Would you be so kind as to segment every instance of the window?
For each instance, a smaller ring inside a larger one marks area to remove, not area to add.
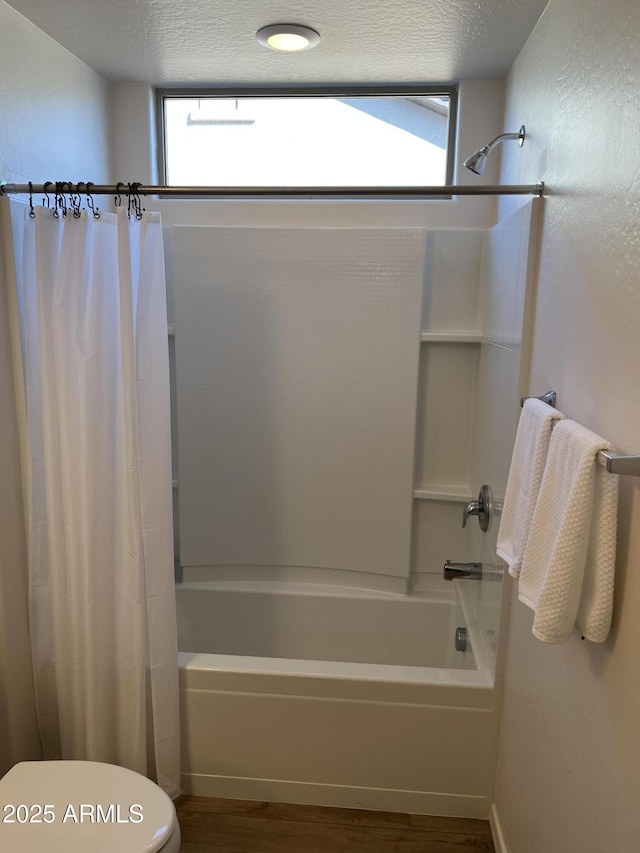
[[[397,88],[383,91],[327,90],[322,92],[166,90],[158,90],[158,111],[161,148],[161,182],[174,186],[189,186],[298,188],[303,187],[380,188],[380,196],[393,187],[396,195],[416,186],[444,186],[452,183],[454,124],[456,93],[454,88],[412,90]]]

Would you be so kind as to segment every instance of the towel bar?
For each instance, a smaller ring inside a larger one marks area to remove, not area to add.
[[[607,471],[614,474],[633,476],[640,476],[640,455],[633,455],[625,456],[612,454],[606,451],[599,451],[597,457],[599,462],[605,466]]]
[[[543,395],[536,397],[522,397],[520,401],[520,406],[523,407],[524,403],[527,399],[538,399],[544,402],[553,407],[555,407],[557,394],[552,390]]]
[[[626,456],[613,454],[607,451],[599,451],[597,455],[597,459],[599,463],[605,466],[607,471],[614,474],[632,476],[640,476],[640,455],[632,455]],[[527,399],[539,399],[551,406],[555,407],[557,395],[555,391],[550,391],[539,397],[525,397],[521,398],[521,408]]]

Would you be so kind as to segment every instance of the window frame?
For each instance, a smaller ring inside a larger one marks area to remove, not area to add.
[[[447,135],[446,170],[444,187],[454,186],[453,182],[455,167],[455,150],[457,134],[458,89],[456,85],[415,84],[388,86],[320,86],[298,87],[226,87],[155,88],[155,97],[157,148],[157,162],[159,185],[166,185],[166,144],[164,103],[166,98],[218,98],[222,99],[241,98],[295,98],[404,97],[424,97],[445,96],[449,98],[449,111]],[[436,197],[411,194],[407,186],[407,193],[386,191],[378,187],[368,198],[421,200]],[[283,189],[282,193],[275,192],[267,197],[277,199],[290,198]],[[355,195],[345,192],[344,195],[332,198],[354,199]],[[449,200],[453,194],[436,196],[439,200]],[[262,196],[242,196],[246,199],[266,198]]]

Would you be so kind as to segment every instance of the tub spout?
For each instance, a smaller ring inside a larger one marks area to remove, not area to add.
[[[482,563],[475,562],[463,563],[453,563],[448,559],[443,566],[443,578],[450,581],[456,578],[466,578],[480,580],[483,575],[483,568]]]

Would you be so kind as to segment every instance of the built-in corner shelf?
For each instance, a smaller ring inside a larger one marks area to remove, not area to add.
[[[451,343],[474,344],[481,344],[483,339],[483,333],[479,331],[422,331],[420,338],[422,343]]]
[[[470,488],[465,486],[425,485],[419,485],[414,488],[413,495],[414,499],[446,502],[465,503],[470,502],[473,498]]]

